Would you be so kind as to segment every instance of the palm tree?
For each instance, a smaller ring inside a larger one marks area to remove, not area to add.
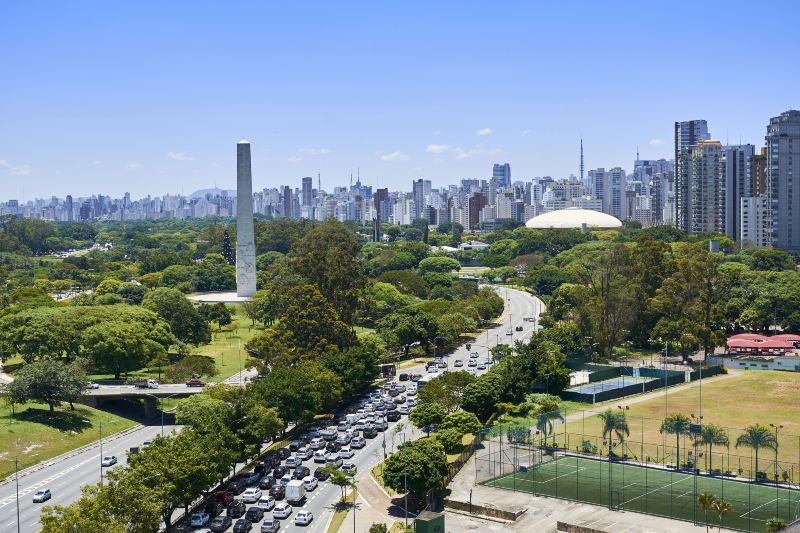
[[[615,412],[611,408],[597,415],[602,421],[603,438],[608,440],[608,454],[610,459],[612,452],[612,439],[615,434],[622,445],[626,436],[630,435],[629,427],[626,419],[625,412]]]
[[[706,531],[709,532],[708,512],[715,509],[715,505],[719,499],[715,495],[707,492],[704,492],[698,495],[697,502],[698,507],[704,511],[704,516],[706,527]]]
[[[787,522],[781,518],[774,517],[766,521],[766,525],[768,533],[775,533],[784,529],[788,526]]]
[[[561,411],[549,411],[547,412],[536,414],[536,427],[542,434],[544,438],[544,442],[546,443],[548,435],[553,432],[553,420],[558,420],[563,421],[564,419],[560,412]]]
[[[768,427],[761,424],[756,424],[746,427],[743,433],[737,438],[735,445],[737,448],[741,446],[748,447],[754,450],[755,460],[755,477],[758,478],[758,465],[759,449],[764,448],[769,449],[777,453],[778,444],[775,433]]]
[[[723,445],[729,448],[729,439],[726,430],[722,427],[712,423],[703,425],[698,439],[698,443],[706,446],[707,452],[707,463],[706,470],[710,471],[712,465],[711,462],[711,453],[713,445]]]
[[[330,483],[339,487],[341,491],[341,501],[344,502],[346,497],[346,492],[348,487],[355,487],[356,483],[353,479],[351,473],[346,473],[332,465],[329,465],[322,468],[330,475],[329,480]]]
[[[676,437],[676,464],[678,469],[680,469],[680,437],[689,433],[691,421],[686,415],[679,413],[675,413],[666,417],[663,421],[660,430],[660,434],[674,434]]]
[[[724,516],[733,511],[733,506],[727,501],[722,499],[718,499],[713,503],[713,507],[717,514],[719,518],[719,528],[720,532],[723,522]]]

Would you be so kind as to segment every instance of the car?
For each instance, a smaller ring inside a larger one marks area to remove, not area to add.
[[[91,381],[89,381],[86,386],[87,389],[99,389],[100,385],[98,383]]]
[[[410,377],[408,373],[400,373],[398,379],[401,381],[408,381]]]
[[[487,366],[483,363],[479,363],[477,366],[477,370],[486,370]]]
[[[221,514],[225,509],[225,505],[213,500],[207,503],[203,511],[208,514],[212,518],[213,518]]]
[[[256,506],[264,511],[269,511],[274,507],[276,502],[274,498],[270,496],[262,496],[257,502]]]
[[[334,426],[327,428],[321,432],[321,436],[324,441],[334,441],[338,434],[338,429]]]
[[[226,506],[234,500],[234,494],[229,491],[219,491],[213,495],[212,500]]]
[[[227,486],[228,490],[234,494],[237,495],[241,494],[246,488],[246,484],[240,479],[238,479],[230,482]]]
[[[303,444],[300,440],[294,440],[290,442],[289,446],[289,450],[292,452],[296,452]]]
[[[146,440],[142,442],[141,449],[145,449],[152,444],[152,440]]]
[[[114,456],[104,456],[101,461],[101,465],[104,467],[109,467],[115,465],[117,462],[117,458]]]
[[[351,440],[350,447],[359,449],[362,448],[366,445],[366,440],[362,437],[355,437]]]
[[[258,462],[254,467],[254,472],[262,476],[267,472],[268,466],[267,464],[262,462]]]
[[[350,458],[354,456],[354,452],[351,448],[347,447],[344,447],[339,450],[339,455],[343,458]]]
[[[245,515],[245,518],[252,523],[256,523],[261,521],[264,516],[264,509],[257,506],[253,506],[248,509]]]
[[[275,479],[272,475],[266,474],[260,479],[258,484],[259,488],[263,490],[267,490],[271,488],[275,483]]]
[[[440,368],[447,368],[447,362],[443,361],[438,363],[437,362],[437,367]]]
[[[513,331],[510,329],[509,328],[506,332],[507,337],[508,336],[513,335]]]
[[[242,500],[246,503],[255,503],[262,497],[262,492],[259,488],[253,487],[246,489],[242,495]]]
[[[302,446],[297,452],[297,457],[304,461],[313,458],[313,450],[307,446]]]
[[[404,404],[407,400],[405,395],[401,395],[394,399],[396,404]]]
[[[33,498],[33,503],[41,503],[50,499],[52,496],[50,489],[39,489],[34,493]]]
[[[301,466],[296,467],[293,473],[293,479],[301,479],[307,476],[311,473],[309,468],[301,465]]]
[[[326,452],[323,450],[318,450],[314,452],[314,454],[313,459],[314,463],[325,463],[325,458]]]
[[[417,405],[416,399],[412,398],[410,398],[407,400],[406,407],[407,405],[410,409],[411,408]]]
[[[386,410],[389,411],[395,410],[397,408],[397,404],[393,401],[386,404]]]
[[[280,484],[284,486],[284,487],[288,485],[289,483],[293,478],[292,474],[286,473],[288,474],[286,474],[280,478]]]
[[[300,526],[305,526],[310,524],[313,520],[313,513],[307,510],[301,510],[296,514],[294,521],[295,525]]]
[[[398,411],[394,410],[393,411],[389,411],[386,415],[387,420],[392,422],[397,421],[401,419],[401,415]]]
[[[263,533],[278,533],[280,529],[280,522],[277,520],[268,518],[262,522],[260,532]]]
[[[318,450],[325,447],[325,440],[320,437],[316,437],[318,438],[313,438],[310,443],[309,446],[312,450]]]
[[[210,524],[209,527],[210,530],[215,533],[220,533],[224,532],[230,528],[232,521],[231,517],[225,516],[219,516],[214,518]]]
[[[285,486],[277,482],[273,487],[269,489],[269,495],[273,497],[274,499],[278,501],[282,500],[285,496]]]
[[[287,447],[282,447],[277,450],[277,452],[278,456],[283,460],[287,459],[291,454],[291,452]]]
[[[374,425],[374,429],[381,432],[385,431],[388,429],[388,425],[386,421],[382,419],[381,420],[377,420]]]
[[[241,500],[234,500],[228,504],[227,511],[226,513],[228,517],[233,518],[239,518],[243,516],[246,511],[246,507],[245,503]]]
[[[459,359],[454,361],[454,367],[463,367],[464,364],[462,360]]]
[[[330,476],[329,472],[322,467],[315,469],[313,476],[320,481],[324,481],[327,480]]]
[[[475,359],[479,357],[479,356],[478,352],[473,352],[468,356],[472,359]]]
[[[287,503],[277,503],[272,512],[274,518],[284,519],[289,517],[292,512],[292,507]]]
[[[355,464],[353,463],[349,462],[347,463],[343,463],[340,467],[341,470],[346,473],[350,473],[354,474],[357,472],[357,468]]]
[[[254,485],[261,479],[261,474],[254,472],[250,472],[241,475],[239,479],[243,483],[248,486]]]
[[[474,368],[469,368],[468,367],[467,372],[472,375],[477,375],[477,370]]]
[[[413,373],[411,376],[411,380],[412,382],[416,382],[420,380],[422,376],[421,374],[417,373]]]
[[[252,528],[252,522],[246,519],[238,519],[234,525],[233,529],[233,533],[248,533]]]
[[[190,524],[193,527],[201,527],[207,525],[211,520],[210,515],[202,511],[194,512],[191,517]]]
[[[339,455],[338,453],[329,453],[326,457],[326,465],[333,465],[339,467],[342,463],[342,459]]]
[[[477,361],[473,359],[468,362],[468,367],[476,367],[477,365]]]
[[[338,422],[337,429],[338,432],[343,432],[350,428],[350,423],[345,420]]]
[[[335,443],[339,444],[340,446],[344,446],[350,443],[351,437],[344,433],[345,434],[340,434],[335,441]]]
[[[364,430],[362,434],[364,438],[374,438],[376,437],[378,432],[376,428],[375,427],[371,425],[371,426]]]
[[[406,396],[409,397],[413,397],[417,395],[417,393],[416,389],[410,389],[406,391]]]
[[[315,489],[318,485],[318,479],[312,476],[307,476],[302,479],[306,491],[311,491]]]
[[[326,446],[326,451],[331,452],[336,452],[340,450],[342,446],[339,442],[333,441],[335,442],[329,442]]]
[[[408,415],[410,411],[410,408],[406,405],[402,405],[398,408],[398,412],[402,415]]]
[[[200,379],[199,379],[193,378],[195,379],[190,379],[186,381],[186,386],[189,387],[203,387],[207,384],[206,383]]]
[[[280,465],[281,459],[277,454],[271,452],[262,457],[265,464],[265,471],[268,471]]]
[[[435,366],[432,366],[427,369],[427,372],[432,374],[436,374],[438,370]]]
[[[293,468],[301,464],[302,462],[303,461],[296,456],[292,456],[288,458],[287,458],[285,462],[285,466],[288,468]]]
[[[273,476],[275,479],[279,479],[288,472],[288,468],[284,466],[280,465],[276,467],[275,467],[273,471]]]
[[[518,325],[519,326],[516,326],[515,330],[518,331],[523,331],[523,327]]]

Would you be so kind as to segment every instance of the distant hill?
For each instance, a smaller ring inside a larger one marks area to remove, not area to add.
[[[217,195],[221,195],[224,191],[229,196],[235,196],[237,191],[228,189],[227,190],[214,187],[215,188],[204,189],[198,190],[189,195],[189,198],[204,198],[208,195],[216,196]]]

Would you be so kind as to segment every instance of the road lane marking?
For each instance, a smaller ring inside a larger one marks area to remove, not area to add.
[[[25,496],[52,482],[77,469],[89,462],[99,458],[99,454],[89,458],[47,478],[39,482],[19,490],[19,497]],[[16,500],[16,495],[12,495],[0,500],[0,508],[15,502]]]

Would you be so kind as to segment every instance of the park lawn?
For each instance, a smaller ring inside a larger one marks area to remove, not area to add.
[[[347,515],[357,496],[358,492],[356,488],[350,488],[344,500],[339,499],[335,505],[335,511],[327,529],[327,533],[336,533],[342,525]]]
[[[103,437],[108,436],[136,425],[135,421],[75,403],[75,411],[69,411],[67,403],[62,410],[56,410],[51,416],[47,405],[32,402],[16,408],[16,417],[12,418],[10,406],[0,406],[0,480],[14,472],[14,457],[18,455],[20,468],[24,468],[56,456],[99,439],[99,426],[102,422]]]
[[[738,375],[704,383],[702,387],[703,409],[703,423],[712,423],[726,427],[731,447],[718,446],[713,449],[714,467],[722,467],[721,458],[728,454],[732,462],[724,464],[724,470],[730,465],[735,472],[739,467],[733,463],[733,456],[741,456],[749,464],[751,453],[749,448],[735,448],[735,442],[744,427],[755,423],[780,425],[778,458],[787,468],[794,463],[794,476],[797,481],[800,461],[800,411],[798,407],[800,388],[800,373],[773,371],[746,371]],[[640,455],[642,448],[640,442],[644,442],[644,454],[653,460],[664,455],[663,443],[666,439],[667,451],[673,455],[669,462],[674,463],[675,435],[660,435],[660,425],[666,414],[681,413],[687,415],[699,415],[700,386],[687,387],[669,388],[666,400],[662,393],[650,400],[630,405],[627,416],[630,433],[628,439],[629,455]],[[599,419],[596,414],[603,411],[604,407],[596,405],[582,414],[568,413],[569,448],[574,449],[581,443],[582,435],[602,447],[602,433]],[[760,469],[772,469],[775,454],[770,450],[762,450],[760,454]],[[691,450],[691,441],[686,437],[681,453],[687,449]],[[609,403],[616,407],[620,399]],[[565,444],[561,436],[558,442]]]
[[[220,382],[246,368],[246,363],[249,356],[245,350],[245,344],[255,335],[264,330],[261,326],[252,326],[252,321],[247,316],[239,305],[232,304],[228,306],[232,313],[232,318],[237,327],[231,331],[222,331],[218,332],[214,329],[212,341],[209,345],[200,346],[194,353],[211,357],[214,361],[219,372],[216,376],[208,378],[208,382]]]
[[[357,336],[362,336],[372,334],[373,334],[377,331],[375,329],[361,326],[354,326],[354,330],[355,330]]]

